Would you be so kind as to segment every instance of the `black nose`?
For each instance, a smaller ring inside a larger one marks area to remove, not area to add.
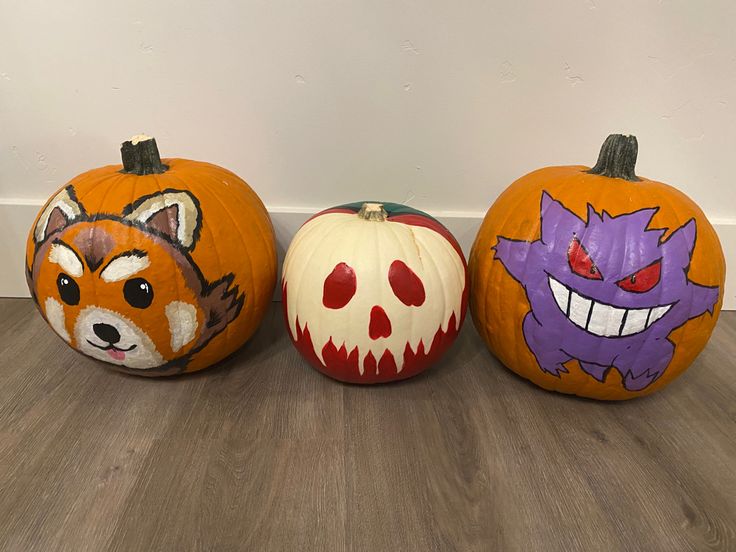
[[[102,323],[93,324],[93,330],[97,337],[98,337],[102,340],[111,344],[114,344],[120,341],[120,335],[116,328],[108,324]]]

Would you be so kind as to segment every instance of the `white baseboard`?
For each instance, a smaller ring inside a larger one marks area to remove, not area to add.
[[[0,200],[0,259],[4,259],[0,277],[0,297],[29,297],[25,281],[24,268],[24,256],[27,233],[42,204],[41,202]],[[291,239],[300,226],[312,215],[313,211],[293,208],[272,208],[270,212],[275,231],[280,265]],[[435,212],[432,214],[452,232],[467,255],[485,213]],[[726,257],[727,266],[736,267],[736,220],[713,221]],[[736,310],[736,268],[727,273],[724,310]],[[281,299],[278,293],[276,299]]]

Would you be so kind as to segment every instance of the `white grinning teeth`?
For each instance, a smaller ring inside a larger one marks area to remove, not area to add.
[[[646,328],[646,324],[650,309],[646,308],[644,309],[630,309],[627,314],[623,329],[621,333],[622,336],[630,335],[641,332]]]
[[[591,314],[586,330],[598,336],[613,337],[618,336],[621,328],[621,323],[626,312],[626,309],[618,308],[594,301]]]
[[[650,308],[636,309],[628,309],[597,302],[582,296],[567,287],[550,276],[549,283],[555,301],[560,309],[575,325],[588,332],[601,337],[619,337],[632,335],[645,330],[667,313],[671,309],[672,304]]]
[[[570,297],[570,292],[564,285],[550,277],[549,278],[549,284],[554,297],[557,304],[561,311],[567,313],[569,299]]]
[[[651,309],[651,313],[649,316],[649,320],[647,326],[648,327],[661,318],[671,307],[671,305],[666,305],[657,307]]]
[[[592,306],[592,300],[583,297],[576,293],[571,291],[570,296],[569,319],[578,326],[584,329],[586,328],[589,313]]]

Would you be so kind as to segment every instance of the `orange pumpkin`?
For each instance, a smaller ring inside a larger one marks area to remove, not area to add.
[[[633,136],[612,135],[604,142],[596,167],[566,166],[544,168],[524,176],[507,188],[488,211],[471,251],[469,266],[471,281],[471,311],[476,327],[494,355],[508,368],[546,389],[598,399],[619,400],[649,394],[663,387],[682,374],[706,344],[720,311],[725,274],[725,262],[717,235],[698,206],[683,193],[666,184],[636,176],[634,169],[639,145]]]
[[[148,376],[160,376],[200,370],[228,356],[246,342],[258,326],[270,302],[276,279],[275,241],[269,216],[255,192],[231,171],[206,163],[182,159],[160,159],[155,139],[139,136],[122,145],[123,166],[111,165],[88,171],[74,178],[48,201],[35,221],[28,238],[26,259],[28,287],[42,315],[61,338],[80,352],[125,372]]]

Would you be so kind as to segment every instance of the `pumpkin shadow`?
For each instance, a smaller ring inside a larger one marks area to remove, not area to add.
[[[175,379],[194,379],[217,374],[221,375],[258,365],[263,364],[262,358],[273,356],[268,352],[277,346],[279,342],[288,337],[282,323],[281,308],[281,303],[273,301],[266,314],[256,330],[249,340],[228,356],[207,368],[195,372],[182,374]]]

